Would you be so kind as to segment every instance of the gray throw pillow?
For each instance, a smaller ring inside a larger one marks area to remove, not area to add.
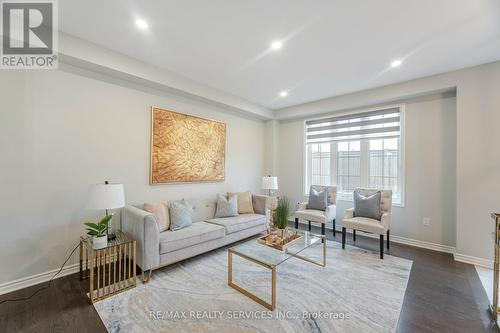
[[[215,217],[219,218],[224,217],[229,217],[238,216],[238,198],[236,194],[228,197],[224,195],[218,194],[217,199],[217,204]]]
[[[354,217],[364,217],[379,220],[380,222],[381,216],[380,204],[381,200],[381,192],[377,192],[371,195],[366,197],[355,191],[354,194]]]
[[[327,198],[328,200],[328,193],[326,188],[320,191],[315,190],[311,185],[310,189],[308,202],[306,206],[307,209],[323,210],[323,211],[327,209],[328,203]]]
[[[184,199],[178,201],[174,201],[170,202],[169,207],[171,230],[175,231],[192,225],[192,221],[193,209],[191,205]]]

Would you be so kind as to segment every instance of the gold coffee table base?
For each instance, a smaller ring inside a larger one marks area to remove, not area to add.
[[[276,309],[276,265],[270,264],[264,262],[238,252],[230,248],[228,251],[228,285],[232,288],[268,309],[272,311]],[[268,302],[233,282],[232,274],[233,272],[233,255],[236,255],[242,258],[271,270],[271,303]],[[322,261],[318,262],[300,255],[291,253],[287,251],[284,252],[291,256],[326,268],[326,238],[322,238],[323,249],[322,254]]]

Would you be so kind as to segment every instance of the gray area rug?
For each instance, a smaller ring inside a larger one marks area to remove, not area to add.
[[[109,332],[333,332],[395,332],[411,268],[412,261],[388,255],[381,261],[378,253],[348,246],[343,250],[338,242],[329,242],[327,250],[327,267],[324,268],[293,257],[277,267],[277,308],[273,313],[227,285],[227,249],[217,250],[154,272],[151,282],[145,285],[140,284],[134,289],[96,303],[95,307]],[[271,271],[233,255],[233,279],[238,285],[243,286],[266,300],[270,300],[271,280]],[[300,254],[317,259],[321,258],[321,245],[316,245]]]

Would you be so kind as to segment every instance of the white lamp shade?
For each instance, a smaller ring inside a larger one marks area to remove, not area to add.
[[[278,182],[277,177],[269,176],[264,176],[262,179],[262,183],[261,187],[262,189],[271,190],[277,190],[278,188]]]
[[[100,210],[120,208],[125,206],[124,193],[124,189],[123,184],[95,184],[90,187],[89,196],[89,200],[87,206],[88,209]]]

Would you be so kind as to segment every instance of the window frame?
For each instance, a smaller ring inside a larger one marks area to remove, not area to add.
[[[393,206],[400,207],[405,207],[406,168],[405,155],[406,146],[405,143],[405,104],[396,104],[364,109],[358,109],[347,112],[323,115],[320,117],[304,119],[303,124],[303,173],[302,182],[303,194],[307,199],[309,190],[308,185],[310,181],[308,169],[311,165],[311,161],[309,161],[306,128],[306,121],[319,120],[328,117],[348,115],[356,115],[354,114],[393,108],[399,108],[400,112],[399,164],[400,184],[400,202],[393,202]],[[368,162],[360,164],[360,175],[363,186],[368,186],[369,182],[369,139],[362,139],[360,142],[360,154],[363,154],[363,150],[367,150]],[[353,202],[353,193],[337,193],[337,201]],[[331,158],[330,167],[332,172],[331,175],[335,175],[334,183],[337,184],[337,158]],[[336,157],[337,152],[332,149],[337,147],[337,143],[331,142],[330,154]]]

